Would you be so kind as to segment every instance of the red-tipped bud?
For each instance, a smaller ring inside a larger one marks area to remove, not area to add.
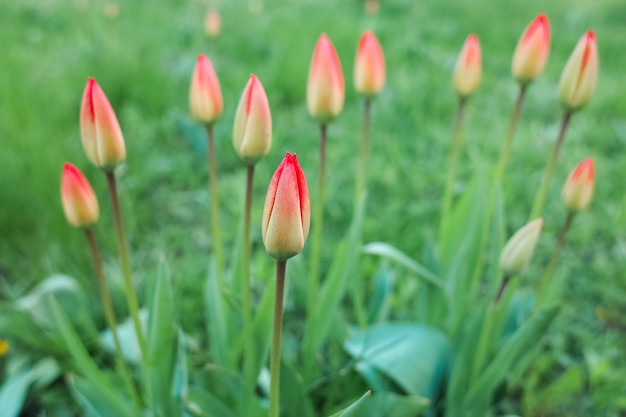
[[[569,58],[561,75],[559,86],[559,95],[562,102],[569,110],[576,110],[583,106],[589,100],[595,89],[598,75],[598,54],[595,35],[593,31],[590,30],[580,39]]]
[[[341,64],[334,48],[331,42],[325,34],[322,34],[317,42],[310,66],[307,87],[307,105],[310,114],[322,123],[327,123],[339,114],[343,107],[345,96],[345,92],[344,79]]]
[[[287,153],[272,177],[265,201],[262,224],[262,237],[267,251],[270,255],[278,260],[285,260],[297,254],[302,250],[309,231],[310,223],[310,203],[308,189],[304,174],[297,160],[296,155]]]
[[[526,27],[518,42],[513,56],[512,67],[512,73],[515,79],[520,83],[525,84],[535,79],[543,72],[548,58],[550,46],[550,28],[548,19],[544,14],[540,14]]]
[[[504,274],[509,275],[519,273],[524,269],[531,259],[540,236],[543,225],[543,220],[539,218],[530,222],[518,230],[507,242],[501,253],[500,262],[500,266]]]
[[[565,206],[568,210],[576,212],[586,209],[592,198],[594,187],[594,164],[593,159],[587,158],[573,169],[566,182],[562,191],[562,199]]]
[[[233,132],[233,141],[234,147],[240,157],[246,165],[253,165],[269,152],[272,142],[272,123],[269,103],[264,89],[258,78],[252,73],[239,102],[235,117]]]
[[[383,89],[385,82],[385,62],[383,52],[379,43],[373,33],[368,31],[363,34],[360,39],[357,51],[354,75],[354,82],[356,91],[367,96],[373,96],[378,94]]]
[[[221,30],[221,20],[219,12],[215,10],[209,10],[205,16],[205,31],[208,37],[216,37],[220,34]]]
[[[479,86],[481,79],[482,66],[481,61],[481,51],[479,41],[476,35],[471,34],[467,38],[458,57],[454,71],[453,78],[454,86],[456,90],[461,97],[466,97],[472,94]]]
[[[80,170],[70,163],[65,163],[63,170],[61,182],[61,196],[64,212],[67,220],[69,224],[75,227],[84,227],[92,225],[98,221],[99,215],[99,208],[98,203],[92,188],[89,183]]]
[[[206,124],[211,124],[221,115],[223,108],[223,104],[222,95],[219,82],[210,60],[205,55],[199,54],[197,60],[193,73],[190,88],[189,100],[190,110],[193,116],[197,119]]]
[[[80,111],[80,127],[83,149],[89,160],[98,167],[109,172],[126,159],[126,151],[123,136],[115,112],[103,91],[94,78],[89,78],[84,91]]]

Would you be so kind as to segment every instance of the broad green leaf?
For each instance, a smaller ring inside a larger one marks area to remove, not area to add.
[[[363,246],[363,252],[366,254],[376,255],[393,260],[406,268],[410,271],[439,288],[444,290],[445,286],[443,280],[425,267],[402,252],[393,246],[383,242],[373,242]]]
[[[33,378],[32,374],[29,370],[23,369],[21,372],[11,375],[5,380],[0,389],[0,408],[4,417],[17,417],[20,413],[29,388]]]
[[[215,260],[212,256],[209,262],[209,271],[206,285],[204,298],[208,328],[209,342],[211,358],[216,364],[227,367],[230,367],[229,352],[229,334],[226,317],[228,308],[225,303],[223,295],[219,288]]]
[[[330,330],[332,323],[336,322],[336,316],[330,313],[337,310],[348,286],[348,280],[354,276],[357,259],[361,251],[361,235],[365,203],[362,199],[346,237],[339,246],[328,274],[321,288],[314,311],[310,314],[304,339],[304,346],[305,354],[313,356],[322,346]]]
[[[361,361],[356,364],[355,369],[367,382],[371,389],[377,392],[383,391],[402,392],[403,390],[399,385],[383,373],[378,371],[376,367],[368,362]]]
[[[174,369],[176,364],[178,343],[177,338],[178,333],[175,320],[174,297],[171,281],[166,265],[162,261],[156,280],[149,313],[148,338],[148,347],[147,358],[144,362],[145,383],[148,396],[155,417],[174,417],[180,415],[180,409],[178,401],[174,399],[173,390]]]
[[[477,380],[473,381],[463,402],[467,410],[471,410],[474,405],[482,402],[484,398],[491,398],[495,390],[504,380],[507,374],[515,363],[526,355],[532,350],[531,348],[539,342],[558,313],[560,306],[551,306],[534,313],[522,327],[509,339],[502,346]]]
[[[382,266],[376,271],[374,278],[374,287],[371,294],[368,309],[368,323],[373,324],[377,322],[382,321],[386,318],[389,308],[389,300],[393,287],[393,273],[386,267]]]
[[[286,416],[290,416],[311,417],[315,415],[306,387],[302,378],[288,362],[281,360],[280,383],[280,409],[282,414]]]
[[[239,416],[254,417],[266,414],[261,407],[258,397],[250,388],[240,373],[218,366],[208,366],[202,372],[195,375],[202,378],[203,386],[208,386],[212,387],[211,395],[219,400],[231,409]]]
[[[345,347],[349,354],[357,361],[370,365],[400,386],[405,393],[431,399],[435,399],[443,381],[445,371],[449,357],[450,348],[446,337],[438,331],[421,325],[403,324],[380,324],[357,332],[345,343]]]
[[[200,387],[192,386],[189,390],[188,394],[185,400],[185,404],[186,410],[194,416],[199,417],[238,417],[238,415],[222,401]]]
[[[371,391],[367,391],[366,393],[345,409],[334,414],[329,417],[357,417],[361,415],[366,412],[366,401],[371,395]]]
[[[67,383],[76,399],[81,405],[85,409],[99,417],[109,417],[113,416],[120,417],[135,417],[139,414],[117,396],[114,390],[110,389],[103,390],[97,383],[87,378],[69,375],[67,379]]]

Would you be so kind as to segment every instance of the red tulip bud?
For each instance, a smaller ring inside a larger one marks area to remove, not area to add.
[[[481,63],[481,51],[479,41],[477,36],[472,34],[468,36],[465,42],[457,60],[453,76],[454,86],[461,97],[466,97],[472,94],[479,86],[481,79],[482,64]]]
[[[265,91],[260,81],[255,75],[251,75],[239,102],[235,118],[233,132],[233,141],[235,149],[246,165],[253,165],[270,151],[272,140],[272,122],[269,104]]]
[[[309,113],[322,123],[327,123],[339,114],[343,107],[345,96],[345,91],[343,74],[340,61],[334,48],[331,42],[325,34],[322,34],[317,42],[312,59],[308,78],[307,91],[307,102]]]
[[[588,31],[579,41],[569,58],[561,75],[559,86],[559,91],[560,99],[567,108],[572,111],[580,108],[589,100],[595,89],[598,75],[598,55],[594,31]]]
[[[211,124],[221,115],[223,108],[223,103],[220,85],[210,60],[204,55],[200,54],[197,59],[191,81],[189,98],[190,110],[194,117],[206,124]]]
[[[571,211],[580,211],[585,209],[589,204],[593,195],[594,185],[594,164],[593,159],[587,158],[573,169],[575,170],[570,173],[562,191],[562,200],[567,209]]]
[[[64,165],[61,182],[61,196],[64,212],[67,220],[69,224],[75,227],[82,227],[89,226],[96,223],[99,217],[99,208],[98,203],[92,188],[89,183],[80,170],[70,163]]]
[[[262,225],[262,236],[267,252],[279,261],[285,260],[297,254],[302,250],[309,231],[310,223],[310,200],[305,176],[297,160],[296,155],[287,153],[285,157],[274,173],[270,183],[265,202]]]
[[[383,89],[385,82],[385,63],[383,53],[380,44],[372,32],[365,32],[361,38],[358,46],[355,66],[354,79],[356,91],[367,96],[373,96],[379,93]]]
[[[514,53],[512,65],[512,71],[514,78],[523,84],[527,83],[533,80],[543,72],[548,58],[550,46],[550,28],[548,19],[544,14],[540,14],[527,26],[518,42]]]
[[[108,171],[113,169],[126,159],[126,151],[123,136],[115,113],[106,96],[94,78],[89,78],[84,91],[80,111],[80,128],[83,148],[89,160],[98,167]]]

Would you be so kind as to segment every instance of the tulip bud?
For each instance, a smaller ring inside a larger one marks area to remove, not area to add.
[[[587,158],[582,162],[570,173],[562,191],[562,199],[565,206],[568,210],[576,212],[583,210],[589,205],[593,194],[594,186],[594,164],[593,159]]]
[[[385,63],[383,53],[379,43],[375,36],[370,32],[365,32],[361,38],[358,47],[355,65],[354,80],[356,91],[367,96],[373,96],[378,94],[383,89],[385,82]]]
[[[80,111],[80,127],[83,149],[89,160],[98,167],[109,172],[126,159],[126,151],[123,136],[115,113],[106,96],[94,78],[89,78],[84,91]]]
[[[458,57],[454,71],[453,77],[454,87],[461,97],[466,97],[472,94],[478,87],[480,83],[482,67],[481,66],[481,51],[479,41],[476,35],[471,34],[467,38]]]
[[[197,60],[192,77],[190,88],[189,102],[192,115],[197,119],[206,124],[211,124],[221,115],[223,108],[223,103],[220,85],[210,60],[205,55],[199,54]]]
[[[524,269],[531,259],[536,246],[539,239],[543,224],[543,219],[539,218],[530,222],[517,231],[508,241],[501,252],[500,262],[500,266],[503,272],[508,275],[519,273]]]
[[[559,83],[559,95],[562,102],[570,111],[576,110],[583,106],[589,100],[595,89],[598,75],[598,55],[595,36],[594,32],[590,30],[581,38],[569,58],[561,75]]]
[[[265,202],[262,223],[262,236],[267,252],[273,257],[280,261],[285,260],[297,254],[302,250],[309,231],[310,223],[310,200],[305,176],[297,160],[296,155],[287,154],[276,170],[271,180]]]
[[[260,81],[255,75],[251,75],[239,102],[235,118],[233,132],[233,141],[235,149],[243,161],[247,165],[253,165],[270,151],[272,140],[272,123],[269,103],[264,89]]]
[[[89,183],[80,170],[70,163],[65,163],[63,170],[61,182],[61,196],[64,212],[67,220],[69,224],[75,227],[82,227],[89,226],[96,223],[99,217],[99,208],[98,203],[92,188]]]
[[[205,31],[208,37],[216,37],[220,34],[221,30],[221,20],[219,12],[215,10],[209,10],[205,16]]]
[[[339,114],[343,107],[345,96],[343,74],[340,61],[334,48],[331,42],[325,34],[322,34],[317,42],[310,66],[307,87],[307,105],[310,114],[322,123],[327,123]]]
[[[545,67],[549,53],[550,45],[550,28],[548,19],[544,14],[540,14],[527,26],[518,42],[513,56],[512,67],[513,77],[523,85],[537,78],[543,71]]]

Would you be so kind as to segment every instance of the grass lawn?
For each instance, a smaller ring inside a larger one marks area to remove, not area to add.
[[[220,0],[222,31],[218,38],[208,39],[204,31],[205,1],[119,2],[119,15],[106,14],[107,2],[91,0],[0,1],[0,286],[5,297],[20,297],[48,275],[60,273],[76,277],[96,298],[88,252],[79,233],[67,225],[61,208],[59,182],[63,162],[74,162],[88,177],[100,200],[102,217],[95,230],[103,247],[106,269],[118,297],[122,291],[105,180],[83,155],[78,124],[80,100],[87,77],[96,77],[117,112],[129,155],[119,174],[119,186],[136,279],[144,289],[164,258],[177,286],[182,329],[202,340],[201,291],[207,272],[207,255],[212,249],[204,133],[188,113],[188,85],[198,52],[210,56],[223,89],[225,112],[215,127],[220,180],[222,233],[228,249],[236,241],[243,204],[245,175],[231,142],[232,124],[238,100],[250,73],[258,75],[268,93],[274,125],[273,150],[257,166],[252,217],[252,259],[253,295],[258,296],[272,277],[272,260],[265,256],[260,234],[262,204],[270,177],[286,151],[297,153],[313,195],[317,185],[318,128],[306,110],[306,82],[311,55],[319,33],[326,32],[338,51],[346,79],[346,103],[343,113],[330,125],[322,271],[326,270],[351,220],[362,105],[351,84],[357,40],[364,30],[374,30],[385,52],[388,80],[385,90],[373,103],[372,152],[364,242],[387,241],[418,260],[435,241],[457,100],[450,76],[466,34],[478,34],[483,53],[483,82],[467,106],[464,147],[454,191],[459,197],[476,171],[495,166],[518,88],[510,75],[511,55],[522,29],[540,12],[549,15],[552,34],[550,57],[545,72],[529,89],[503,186],[505,198],[507,236],[526,222],[538,184],[558,131],[562,110],[556,96],[561,69],[579,38],[588,29],[596,30],[600,60],[599,86],[589,104],[573,118],[550,189],[544,216],[545,231],[531,267],[520,277],[522,286],[532,286],[544,267],[564,218],[559,192],[570,169],[589,155],[596,162],[596,188],[591,208],[577,217],[557,271],[565,280],[561,313],[522,382],[509,389],[497,412],[531,416],[623,416],[626,409],[626,318],[626,199],[623,180],[626,164],[626,53],[626,8],[621,0],[522,1],[382,0],[379,14],[365,14],[362,1],[258,0]],[[285,356],[300,332],[296,318],[306,297],[306,277],[293,276],[286,311]],[[390,317],[412,320],[416,303],[406,301],[419,290],[408,277],[398,274]],[[362,279],[368,279],[375,267],[365,260]]]

